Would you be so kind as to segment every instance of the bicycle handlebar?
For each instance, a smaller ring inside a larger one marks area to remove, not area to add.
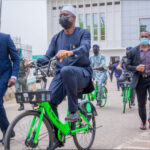
[[[27,67],[34,68],[35,68],[34,76],[38,77],[39,75],[39,71],[41,76],[41,77],[38,78],[47,77],[47,76],[50,77],[56,76],[55,75],[56,63],[57,65],[56,61],[58,58],[56,56],[54,57],[48,61],[49,62],[45,65],[44,65],[37,63],[33,62],[33,61],[28,64]]]

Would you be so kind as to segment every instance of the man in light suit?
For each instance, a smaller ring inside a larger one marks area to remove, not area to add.
[[[9,125],[9,122],[6,115],[5,109],[3,105],[3,96],[4,96],[7,89],[7,88],[12,86],[15,84],[19,69],[20,60],[15,46],[10,36],[11,35],[3,34],[5,33],[0,33],[0,128],[3,134],[3,138],[0,141],[3,145],[4,143],[4,137],[7,129]],[[12,137],[13,136],[16,134],[12,133]]]

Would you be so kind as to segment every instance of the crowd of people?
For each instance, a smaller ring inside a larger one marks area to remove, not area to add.
[[[70,113],[64,120],[71,121],[76,121],[79,119],[78,108],[78,90],[83,90],[83,94],[92,92],[94,88],[93,81],[97,83],[98,87],[97,105],[101,105],[102,93],[102,85],[106,82],[107,78],[107,70],[109,70],[110,80],[112,81],[114,73],[116,78],[117,84],[117,90],[120,91],[120,81],[125,81],[126,79],[124,75],[128,71],[131,75],[131,93],[132,105],[135,105],[135,90],[137,95],[139,114],[142,122],[140,128],[140,129],[145,130],[146,128],[146,108],[147,92],[150,93],[150,48],[149,41],[150,37],[149,33],[145,31],[141,33],[140,42],[138,46],[133,48],[129,46],[126,50],[126,56],[123,57],[121,61],[118,60],[113,64],[106,66],[106,60],[105,56],[100,53],[100,46],[96,44],[92,46],[93,51],[93,55],[89,56],[91,45],[91,40],[89,31],[75,26],[76,16],[76,11],[72,5],[65,5],[60,12],[59,21],[60,24],[64,29],[53,37],[46,53],[43,57],[36,60],[34,62],[42,65],[43,64],[51,59],[52,57],[57,56],[58,59],[56,69],[56,75],[53,79],[49,88],[52,92],[52,95],[50,103],[54,111],[58,116],[57,107],[63,100],[66,95],[68,96],[68,106]],[[30,69],[25,66],[28,64],[21,55],[21,52],[16,50],[15,46],[9,35],[0,33],[0,99],[0,128],[3,134],[3,138],[0,142],[4,143],[4,139],[6,131],[9,125],[9,123],[3,104],[3,98],[7,88],[12,86],[16,84],[16,92],[20,92],[22,88],[22,92],[28,91],[28,88],[26,84]],[[61,142],[57,141],[51,145],[54,148],[61,146]],[[23,111],[24,107],[22,103],[19,109]],[[12,138],[16,134],[12,133]]]

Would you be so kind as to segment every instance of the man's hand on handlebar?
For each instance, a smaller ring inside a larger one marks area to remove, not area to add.
[[[71,51],[63,50],[61,50],[56,54],[58,55],[56,55],[60,62],[61,62],[66,58],[70,56],[73,56],[75,54]]]
[[[93,70],[101,70],[105,68],[102,67],[93,67]]]
[[[37,60],[31,61],[33,60],[29,60],[25,61],[25,65],[24,63],[25,66],[30,68],[34,68],[36,63],[37,63]]]

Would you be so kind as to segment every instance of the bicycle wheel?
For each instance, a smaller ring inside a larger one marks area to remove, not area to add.
[[[107,99],[107,88],[105,87],[103,87],[103,93],[102,102],[100,106],[100,107],[104,107],[106,105]]]
[[[123,113],[125,113],[126,107],[126,105],[127,101],[125,100],[123,100]]]
[[[129,100],[129,108],[133,108],[131,106],[131,100]]]
[[[38,112],[34,111],[28,111],[24,112],[15,118],[15,119],[10,125],[6,133],[5,140],[5,146],[4,144],[5,150],[19,149],[21,150],[30,149],[47,149],[50,143],[51,139],[53,135],[52,128],[46,118],[44,117],[42,122],[41,127],[38,138],[38,142],[37,146],[32,146],[33,144],[33,140],[35,136],[34,137],[35,133],[33,129],[33,131],[31,131],[30,142],[27,143],[27,135],[29,131],[30,126],[34,116],[36,116],[36,120],[34,125],[33,128],[34,129],[36,128],[39,121],[40,114]],[[14,130],[15,134],[15,137],[13,138],[11,138],[11,135]]]
[[[91,127],[88,129],[90,130],[84,131],[79,132],[74,135],[73,134],[73,139],[75,144],[78,149],[82,150],[86,150],[90,149],[94,141],[95,137],[96,127],[95,117],[93,114],[89,122],[91,123]],[[87,126],[87,125],[83,119],[80,125],[81,128]],[[73,125],[74,130],[75,128],[78,124],[78,122],[74,123],[72,123]]]

